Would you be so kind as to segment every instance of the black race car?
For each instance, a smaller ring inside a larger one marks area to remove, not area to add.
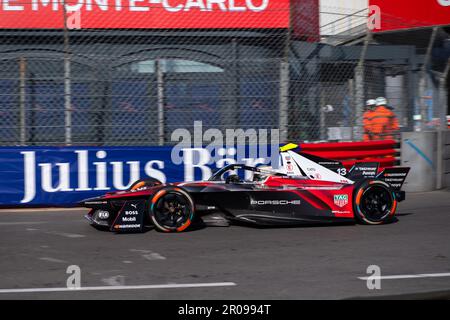
[[[406,194],[400,190],[410,168],[401,167],[386,168],[380,173],[378,163],[357,163],[347,172],[340,162],[292,151],[298,146],[290,144],[280,149],[281,167],[277,170],[265,167],[252,167],[236,164],[227,166],[219,170],[207,181],[164,184],[153,178],[136,181],[129,190],[108,193],[103,196],[84,200],[79,204],[92,210],[85,216],[93,226],[117,232],[130,232],[143,231],[147,227],[152,227],[165,232],[181,232],[196,224],[226,226],[234,222],[260,226],[291,225],[356,221],[361,223],[375,225],[391,221],[395,214],[398,202],[404,200]]]

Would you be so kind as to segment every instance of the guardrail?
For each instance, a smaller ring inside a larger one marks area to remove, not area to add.
[[[112,190],[122,190],[127,188],[129,184],[142,177],[152,176],[164,182],[205,179],[217,167],[218,163],[211,160],[209,153],[202,156],[202,160],[198,159],[193,163],[195,149],[187,155],[184,151],[183,159],[192,159],[178,164],[174,163],[171,157],[172,147],[6,147],[0,149],[0,160],[2,164],[0,171],[0,206],[40,206],[55,205],[59,206],[72,205],[81,199],[96,196]],[[377,161],[381,163],[382,167],[391,166],[397,163],[397,141],[381,141],[376,142],[312,143],[301,144],[302,150],[323,157],[342,161],[347,168],[357,161]]]
[[[350,168],[354,163],[363,161],[366,162],[379,162],[381,168],[399,165],[400,159],[399,143],[395,140],[384,140],[382,141],[360,142],[344,142],[322,143],[304,143],[300,144],[301,150],[308,153],[321,157],[341,161],[345,167]]]

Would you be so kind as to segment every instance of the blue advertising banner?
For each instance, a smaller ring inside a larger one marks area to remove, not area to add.
[[[267,163],[271,152],[270,148],[264,148],[267,152],[251,157],[239,156],[235,148],[224,149],[220,160],[215,159],[213,152],[203,148],[186,148],[178,151],[171,147],[5,147],[0,149],[0,206],[36,206],[40,205],[49,206],[71,206],[83,199],[100,195],[112,190],[125,190],[135,181],[142,178],[152,177],[164,182],[203,180],[208,179],[214,170],[228,164],[237,162],[252,165]],[[181,156],[174,162],[174,150]]]

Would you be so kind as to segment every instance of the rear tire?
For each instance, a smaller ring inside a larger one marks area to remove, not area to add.
[[[177,187],[167,187],[157,192],[153,197],[150,202],[149,214],[151,220],[157,229],[157,230],[165,232],[181,232],[187,229],[191,224],[194,217],[194,204],[192,199],[187,192]]]
[[[362,224],[377,225],[384,224],[392,220],[396,212],[397,202],[394,193],[391,188],[390,185],[383,181],[379,180],[372,180],[364,180],[357,185],[354,190],[354,211],[356,220]]]

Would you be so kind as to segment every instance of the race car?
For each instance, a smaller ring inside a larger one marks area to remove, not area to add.
[[[91,209],[85,217],[96,228],[119,232],[142,232],[151,227],[163,232],[180,232],[202,226],[228,226],[234,223],[257,226],[289,226],[307,224],[323,224],[341,222],[354,222],[372,225],[384,224],[393,220],[397,207],[397,203],[405,199],[405,193],[401,188],[409,171],[408,167],[398,167],[386,168],[379,173],[379,164],[375,162],[358,162],[349,171],[338,161],[326,159],[302,152],[293,152],[298,146],[294,144],[289,144],[280,148],[279,156],[280,166],[276,169],[267,166],[255,167],[238,164],[227,165],[213,174],[207,181],[171,183],[164,184],[152,178],[136,181],[128,190],[108,193],[102,196],[81,201],[80,205]]]

